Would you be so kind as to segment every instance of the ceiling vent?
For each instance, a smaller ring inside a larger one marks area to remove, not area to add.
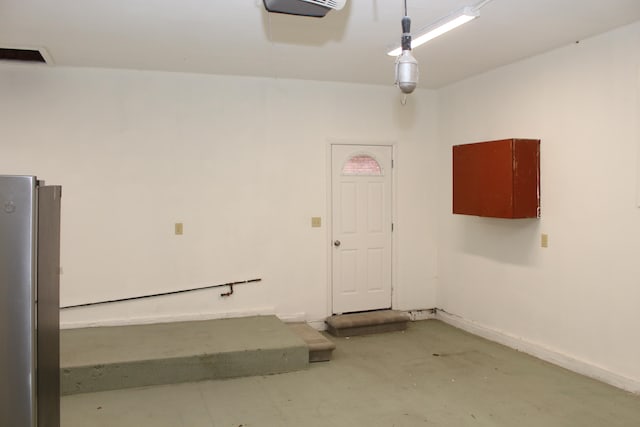
[[[0,60],[15,61],[28,62],[47,63],[45,57],[47,55],[43,55],[43,51],[36,49],[28,49],[6,48],[0,48]]]
[[[266,10],[270,12],[294,15],[316,17],[324,17],[331,9],[339,10],[343,8],[347,0],[263,0]]]

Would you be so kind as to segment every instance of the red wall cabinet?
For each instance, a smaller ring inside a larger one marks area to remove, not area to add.
[[[453,213],[498,218],[539,218],[540,196],[540,140],[530,139],[506,139],[501,140],[453,146]]]

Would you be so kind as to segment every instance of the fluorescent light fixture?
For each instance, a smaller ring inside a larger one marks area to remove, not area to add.
[[[464,24],[476,18],[480,15],[478,7],[464,7],[464,8],[456,12],[417,32],[412,41],[411,45],[412,49],[417,47],[439,36]],[[398,56],[401,52],[401,47],[398,47],[386,53],[390,56]]]

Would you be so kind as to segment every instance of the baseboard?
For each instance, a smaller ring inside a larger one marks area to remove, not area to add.
[[[60,325],[60,329],[70,329],[94,327],[123,326],[162,323],[193,321],[243,317],[263,315],[275,315],[285,323],[306,322],[315,329],[323,332],[326,328],[324,320],[314,320],[306,321],[306,313],[302,312],[296,313],[275,313],[274,307],[263,307],[254,309],[223,312],[197,313],[179,314],[111,319],[68,321],[70,320],[61,320]]]
[[[438,309],[435,318],[453,326],[484,338],[523,352],[561,367],[636,394],[640,394],[640,381],[617,374],[604,368],[548,348],[544,346],[510,334],[504,331],[496,330],[442,310]]]
[[[310,320],[312,321],[307,321],[308,324],[315,329],[319,331],[324,331],[327,329],[326,325],[325,320]]]
[[[296,313],[277,314],[277,316],[282,322],[287,323],[301,323],[306,321],[306,313],[304,312],[299,312],[297,313]]]
[[[319,331],[322,331],[326,330],[326,325],[324,319],[320,320],[306,320],[306,313],[301,312],[299,313],[281,314],[277,314],[278,318],[285,323],[306,323],[310,326]]]
[[[179,322],[218,319],[255,316],[264,315],[274,315],[275,311],[274,307],[263,307],[254,309],[223,312],[215,312],[193,313],[147,316],[123,318],[111,319],[104,319],[92,321],[87,320],[73,321],[67,321],[61,320],[60,325],[60,329],[68,329],[94,327],[119,326]]]
[[[405,311],[410,317],[410,321],[416,321],[434,319],[436,318],[437,309],[433,308],[429,309],[425,309],[411,310]]]

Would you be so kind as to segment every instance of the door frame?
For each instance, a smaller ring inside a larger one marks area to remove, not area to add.
[[[397,175],[398,163],[397,159],[398,149],[397,141],[393,140],[372,140],[328,138],[326,146],[326,195],[327,199],[326,224],[327,284],[327,295],[326,310],[327,316],[333,315],[333,286],[332,282],[333,270],[333,250],[332,239],[333,223],[332,219],[333,213],[332,172],[332,146],[337,145],[346,145],[355,147],[360,146],[386,146],[391,147],[393,166],[391,170],[391,220],[394,226],[391,236],[391,306],[394,310],[397,306],[399,288],[397,285],[397,236],[400,231],[396,220],[397,214],[397,205],[396,201],[397,193]]]

